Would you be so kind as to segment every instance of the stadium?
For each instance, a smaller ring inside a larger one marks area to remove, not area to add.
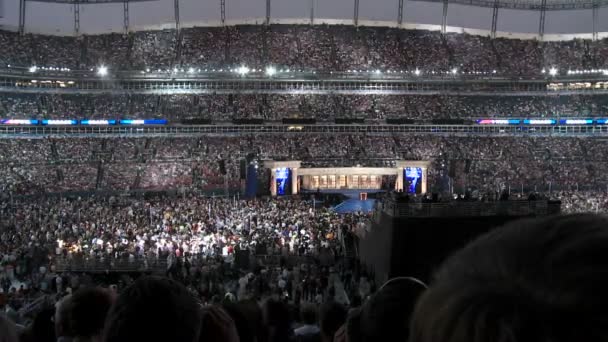
[[[608,151],[608,1],[602,0],[80,0],[0,0],[0,308],[0,338],[9,341],[389,341],[433,342],[464,341],[604,341],[607,256]]]

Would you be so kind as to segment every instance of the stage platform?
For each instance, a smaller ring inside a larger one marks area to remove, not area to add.
[[[357,212],[361,211],[364,212],[373,212],[376,200],[374,199],[369,199],[364,201],[356,199],[349,199],[332,208],[338,213],[343,214]]]
[[[376,199],[372,198],[379,193],[385,192],[385,190],[373,189],[344,189],[340,190],[330,189],[325,190],[314,191],[303,191],[302,194],[313,194],[318,193],[326,195],[332,194],[344,196],[344,200],[340,203],[332,207],[337,213],[342,214],[357,212],[361,211],[366,212],[371,212],[374,210]],[[365,192],[368,196],[368,200],[360,200],[360,194]]]

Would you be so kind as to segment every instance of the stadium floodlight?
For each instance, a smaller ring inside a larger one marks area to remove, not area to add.
[[[29,72],[34,73],[37,71],[37,67],[36,66],[32,66],[29,68]]]
[[[457,68],[453,68],[451,71],[452,74],[456,75],[458,73],[458,69]]]
[[[148,73],[150,72],[150,69],[148,68],[147,67],[145,71]]]
[[[415,75],[418,76],[422,73],[421,72],[417,67],[414,72]]]
[[[556,76],[558,72],[558,70],[554,67],[552,67],[549,72],[550,75],[552,76]]]
[[[276,74],[277,70],[272,66],[270,66],[266,68],[266,75],[268,76],[272,76]]]
[[[541,74],[542,72],[543,74],[547,72],[546,71],[544,68],[541,70]]]
[[[375,71],[376,74],[380,74],[382,72],[378,69],[376,70]]]
[[[190,74],[194,73],[195,69],[194,71],[194,68],[190,67],[188,70],[189,75]]]
[[[97,72],[98,75],[101,76],[106,76],[108,72],[108,68],[107,67],[102,65],[103,66],[98,67]]]
[[[175,73],[177,73],[179,70],[176,68],[174,68],[173,71]]]
[[[244,75],[248,74],[250,70],[249,68],[245,66],[242,66],[238,68],[237,71],[240,75]]]

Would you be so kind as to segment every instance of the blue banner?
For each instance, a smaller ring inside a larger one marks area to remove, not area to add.
[[[565,125],[592,125],[593,123],[593,119],[560,119],[560,124]]]
[[[95,120],[86,119],[84,120],[80,120],[80,124],[83,125],[116,125],[116,120],[112,119],[108,120],[107,119]]]
[[[165,119],[123,119],[125,120],[120,120],[120,124],[123,125],[165,125],[169,122]]]
[[[277,195],[282,196],[290,193],[289,188],[290,185],[291,187],[290,180],[290,175],[291,173],[289,168],[277,168],[275,171],[275,177],[277,188]]]
[[[476,120],[477,124],[488,125],[519,125],[522,121],[518,119],[478,119],[480,120]]]
[[[44,119],[46,120],[42,120],[42,125],[77,125],[78,123],[78,121],[74,119]]]
[[[404,181],[405,179],[404,190],[405,192],[414,194],[421,193],[422,173],[422,168],[414,168],[408,167],[404,169]]]
[[[524,124],[529,125],[555,125],[557,121],[554,119],[525,119],[524,122]]]
[[[26,119],[0,119],[0,125],[38,125],[39,121],[38,120]]]

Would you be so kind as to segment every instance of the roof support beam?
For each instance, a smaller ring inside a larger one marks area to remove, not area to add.
[[[180,19],[179,0],[174,0],[174,12],[175,22],[177,34],[178,38],[179,37],[180,25],[181,27]]]
[[[123,26],[124,34],[128,34],[129,32],[129,0],[124,0],[123,3]]]
[[[359,14],[359,0],[354,0],[354,16],[353,18],[354,26],[358,26]]]
[[[494,0],[493,12],[492,17],[491,36],[492,39],[496,38],[497,25],[498,17],[499,4],[499,0]]]
[[[403,16],[404,0],[399,0],[398,3],[398,25],[401,26],[402,26],[403,22]]]
[[[443,0],[443,11],[442,16],[441,33],[444,34],[446,33],[447,29],[447,24],[448,6],[448,0]]]
[[[74,15],[74,31],[75,35],[79,35],[80,31],[80,5],[79,3],[75,1],[73,5]]]
[[[222,26],[225,26],[226,18],[225,4],[225,0],[220,0],[221,19]]]
[[[539,30],[539,34],[540,40],[543,40],[544,36],[545,26],[545,21],[547,5],[547,0],[542,0],[541,5],[540,11]]]
[[[313,25],[314,23],[314,0],[310,0],[310,24]]]
[[[271,13],[271,0],[266,0],[266,19],[265,23],[266,25],[270,25]]]
[[[597,41],[599,37],[598,30],[599,7],[599,5],[598,0],[594,0],[593,4],[592,13],[593,36],[593,41]]]
[[[19,3],[19,18],[18,29],[20,34],[23,35],[25,31],[25,22],[26,4],[26,0],[20,0]]]

